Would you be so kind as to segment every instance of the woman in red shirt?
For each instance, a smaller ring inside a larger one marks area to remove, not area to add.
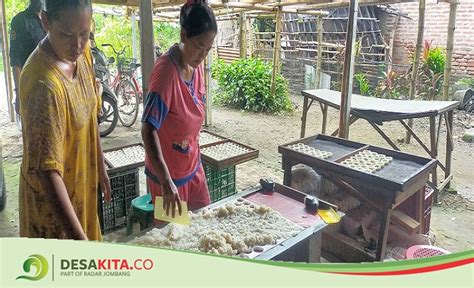
[[[151,76],[149,93],[146,98],[144,113],[142,119],[142,136],[146,150],[145,171],[147,178],[147,185],[154,201],[156,196],[163,196],[163,204],[167,214],[171,213],[174,218],[176,207],[181,214],[180,200],[186,201],[189,209],[193,210],[210,204],[210,199],[204,172],[200,160],[200,153],[198,141],[199,132],[203,122],[205,111],[205,94],[204,79],[202,63],[210,50],[217,32],[217,23],[213,12],[204,1],[196,0],[189,0],[181,9],[180,17],[181,33],[181,42],[171,47],[169,51],[157,60],[153,69]]]

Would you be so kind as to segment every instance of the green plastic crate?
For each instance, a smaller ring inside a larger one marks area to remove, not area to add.
[[[204,163],[204,170],[206,175],[211,201],[212,203],[232,195],[236,194],[236,173],[235,166],[230,167],[222,169],[218,169]]]

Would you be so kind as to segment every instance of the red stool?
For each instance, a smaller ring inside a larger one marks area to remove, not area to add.
[[[441,248],[433,246],[427,245],[416,245],[408,248],[405,255],[406,259],[414,259],[425,258],[443,255],[448,254],[450,254],[450,252]]]

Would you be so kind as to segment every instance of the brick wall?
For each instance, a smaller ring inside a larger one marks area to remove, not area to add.
[[[454,39],[453,64],[453,74],[457,76],[469,75],[474,77],[474,0],[459,0],[457,11],[456,24]],[[414,51],[416,43],[418,20],[418,3],[404,3],[392,5],[410,18],[401,17],[396,30],[393,55],[393,63],[401,65],[394,68],[403,69],[405,64],[409,63],[408,57],[410,51]],[[447,40],[447,30],[449,14],[449,4],[445,3],[436,4],[436,0],[426,0],[424,40],[432,41],[432,46],[445,48]],[[394,22],[396,16],[388,13],[379,13],[379,17],[381,21],[381,26],[388,44]]]

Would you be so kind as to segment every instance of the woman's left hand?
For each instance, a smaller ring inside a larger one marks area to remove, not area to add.
[[[100,170],[99,168],[99,183],[101,191],[104,195],[104,198],[106,202],[110,202],[111,200],[111,190],[110,181],[104,164],[103,166]]]

